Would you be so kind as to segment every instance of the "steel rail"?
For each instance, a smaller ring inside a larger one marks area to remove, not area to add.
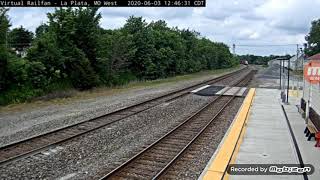
[[[225,109],[235,98],[237,94],[242,89],[238,89],[234,94],[226,104],[220,110],[211,120],[210,118],[210,122],[207,123],[205,127],[203,127],[199,133],[181,150],[164,168],[152,178],[153,180],[157,179],[163,175],[173,164],[173,163],[177,161],[190,146],[197,140],[200,136],[213,122]],[[252,74],[253,73],[249,73],[247,77],[242,81],[238,84],[240,84],[244,81],[246,83],[251,80]]]
[[[58,129],[48,132],[35,136],[19,141],[0,147],[0,166],[7,164],[12,162],[38,153],[44,150],[52,147],[72,139],[91,132],[109,125],[116,122],[147,110],[160,104],[164,102],[157,103],[142,109],[134,112],[130,111],[131,113],[115,120],[93,128],[71,136],[55,141],[49,142],[45,145],[34,148],[28,151],[24,151],[13,156],[1,158],[1,152],[9,151],[19,146],[23,145],[23,142],[27,144],[37,139],[42,138],[44,139],[49,136],[56,133],[62,132],[69,129],[89,123],[102,118],[106,118],[116,114],[121,113],[140,106],[146,105],[147,103],[151,103],[158,100],[166,98],[179,93],[183,93],[181,95],[175,96],[164,101],[165,102],[171,101],[178,98],[189,94],[189,90],[198,86],[209,83],[215,83],[223,80],[233,76],[247,69],[248,68],[243,68],[243,69],[212,79],[194,85],[175,91],[169,93],[134,105],[124,108],[115,111],[95,118]]]
[[[214,100],[207,104],[197,111],[190,116],[188,118],[173,129],[164,135],[156,141],[144,149],[128,160],[124,163],[119,166],[107,174],[100,178],[100,180],[107,179],[119,172],[124,168],[130,164],[132,162],[141,156],[153,147],[159,143],[164,139],[170,135],[178,129],[187,123],[192,119],[198,115],[203,111],[208,108],[212,105],[223,96],[223,94],[232,88],[233,87],[228,87],[227,89],[216,98]],[[241,90],[239,89],[228,101],[218,112],[211,121],[217,117],[225,108],[234,98],[236,94]],[[241,79],[234,84],[232,85],[236,85],[239,84],[249,76],[250,76],[251,72],[247,74],[246,74],[244,78]]]

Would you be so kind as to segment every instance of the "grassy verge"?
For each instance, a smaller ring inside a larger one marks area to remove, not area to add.
[[[164,85],[168,85],[176,83],[176,82],[193,80],[207,76],[219,75],[239,69],[239,66],[233,68],[205,71],[200,72],[191,74],[172,77],[164,79],[160,79],[151,81],[141,81],[131,82],[125,85],[113,87],[101,87],[86,91],[77,91],[73,89],[70,89],[62,91],[56,91],[42,97],[36,98],[29,102],[22,103],[12,104],[5,106],[0,106],[0,113],[9,112],[13,112],[18,111],[51,105],[62,105],[70,103],[79,100],[83,100],[105,96],[108,96],[124,92],[131,90]]]
[[[160,79],[151,81],[147,81],[133,82],[125,86],[129,87],[141,87],[141,86],[145,87],[159,85],[165,83],[173,83],[181,81],[186,81],[195,79],[210,75],[217,75],[232,71],[237,69],[240,67],[234,67],[236,68],[221,69],[208,71],[204,71],[196,73],[178,76],[168,78],[164,79]]]
[[[292,71],[294,75],[301,76],[302,78],[303,74],[303,70],[294,70],[296,71]]]

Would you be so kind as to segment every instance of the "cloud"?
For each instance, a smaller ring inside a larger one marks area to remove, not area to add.
[[[252,40],[257,39],[261,36],[260,35],[259,33],[254,31],[250,29],[243,29],[245,30],[241,30],[236,36],[239,40],[249,40],[247,39]]]
[[[205,8],[99,8],[102,15],[101,26],[110,29],[114,29],[122,27],[128,17],[132,15],[137,16],[141,16],[149,22],[153,20],[158,20],[162,19],[167,21],[168,25],[172,27],[187,28],[195,30],[199,32],[203,35],[215,41],[222,41],[230,46],[234,43],[239,44],[300,44],[305,42],[304,38],[310,28],[312,20],[319,18],[319,14],[320,0],[227,0],[217,0],[213,1],[209,0]],[[39,24],[47,21],[46,12],[54,10],[51,8],[11,8],[9,13],[13,27],[22,25],[34,31]],[[266,55],[270,53],[277,54],[293,53],[295,52],[291,46],[280,48],[238,48],[237,52],[241,54],[251,52],[249,53]]]
[[[48,22],[47,21],[47,13],[53,11],[53,8],[10,8],[9,15],[12,26],[12,28],[23,26],[28,29],[34,31],[35,31],[36,27],[37,27],[42,23]]]
[[[178,8],[155,8],[157,7],[143,8],[136,7],[128,8],[123,7],[121,8],[100,8],[100,11],[103,16],[110,17],[128,17],[132,15],[139,16],[141,16],[151,18],[175,19],[178,19],[190,17],[192,14],[193,9],[189,8],[188,9]]]
[[[292,34],[297,33],[297,34],[304,33],[309,30],[310,26],[310,21],[315,19],[320,18],[319,14],[320,0],[280,0],[282,1],[276,0],[271,0],[266,3],[258,8],[256,12],[265,17],[268,25],[274,28],[278,28]]]
[[[249,11],[253,9],[262,3],[262,1],[260,0],[227,0],[229,1],[221,0],[217,0],[214,2],[210,3],[208,2],[207,8],[203,11],[204,16],[210,19],[217,20],[224,20],[227,18],[231,18],[232,16],[243,15],[244,15]]]

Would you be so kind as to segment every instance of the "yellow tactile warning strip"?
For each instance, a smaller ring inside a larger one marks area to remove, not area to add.
[[[294,97],[298,97],[303,94],[299,91],[301,90],[289,90],[289,96]]]
[[[246,125],[248,121],[249,115],[251,111],[251,109],[250,107],[246,117],[245,124],[243,127],[243,128],[240,135],[235,149],[231,159],[229,163],[230,164],[234,164],[238,153],[240,148],[241,143],[242,145],[243,138],[246,132],[246,127],[247,127]],[[223,178],[224,180],[228,180],[229,178],[229,174],[227,173],[226,172]]]
[[[253,88],[251,89],[250,89],[248,94],[245,99],[241,108],[235,119],[233,124],[221,147],[218,151],[215,158],[207,170],[207,171],[203,178],[205,180],[213,180],[228,179],[228,176],[226,172],[227,167],[229,163],[235,161],[235,156],[233,155],[236,155],[240,147],[244,133],[245,126],[247,119],[255,93],[255,89]]]

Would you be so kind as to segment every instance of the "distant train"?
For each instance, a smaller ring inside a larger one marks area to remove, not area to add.
[[[248,61],[244,60],[242,60],[241,59],[240,64],[247,65],[249,64]]]

